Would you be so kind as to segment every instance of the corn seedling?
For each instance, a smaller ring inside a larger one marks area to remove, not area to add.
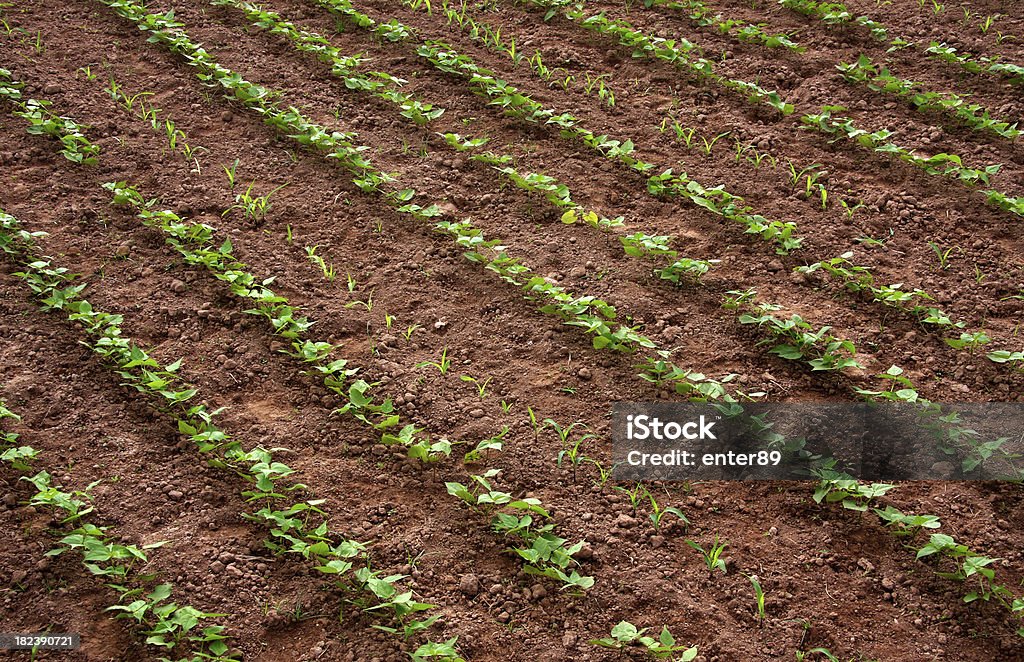
[[[613,486],[614,490],[623,493],[629,501],[632,509],[632,513],[634,517],[637,515],[638,509],[648,493],[647,489],[640,482],[636,482],[632,487]]]
[[[447,356],[447,346],[443,350],[439,361],[425,361],[415,364],[416,369],[427,367],[434,367],[439,371],[441,375],[446,375],[451,365],[451,361]]]
[[[759,623],[763,624],[766,616],[765,609],[765,594],[759,581],[756,575],[745,575],[752,584],[755,594],[756,615]]]
[[[253,195],[253,190],[256,182],[252,181],[244,192],[235,196],[235,204],[224,210],[222,217],[237,209],[242,211],[245,217],[249,219],[255,224],[261,224],[272,207],[271,198],[276,192],[288,185],[283,184],[275,188],[265,195]]]
[[[713,147],[717,142],[723,138],[728,136],[732,132],[727,132],[716,135],[710,141],[706,138],[702,136],[701,139],[703,143],[704,147],[704,151],[705,155],[710,155]]]
[[[468,375],[461,375],[460,378],[463,381],[473,383],[477,389],[479,398],[482,400],[486,398],[487,387],[492,380],[492,378],[488,377],[482,380]]]
[[[694,541],[688,539],[683,542],[701,554],[703,560],[711,575],[717,570],[724,574],[727,572],[725,560],[721,558],[722,553],[728,544],[727,541],[720,541],[717,534],[707,550]]]
[[[660,532],[663,518],[669,514],[674,515],[680,519],[683,523],[688,525],[689,521],[683,513],[679,509],[672,507],[662,508],[657,502],[654,495],[644,487],[644,491],[651,505],[651,511],[649,517],[653,524],[656,532]]]
[[[327,264],[323,257],[316,253],[318,246],[306,246],[305,251],[310,262],[320,269],[324,278],[329,282],[333,282],[337,276],[334,264]],[[288,240],[291,244],[291,238],[289,236]],[[289,235],[290,235],[290,225],[289,227]]]
[[[851,205],[848,201],[844,199],[840,199],[840,205],[843,209],[846,215],[847,219],[852,219],[854,213],[865,206],[862,200],[859,201],[855,204]]]
[[[235,159],[231,166],[221,165],[227,177],[230,189],[234,190],[236,183],[236,171],[239,164],[239,159]]]
[[[577,478],[577,469],[587,458],[582,452],[582,446],[587,440],[596,438],[595,434],[587,433],[581,435],[575,439],[572,438],[572,430],[578,426],[587,429],[583,423],[576,422],[564,428],[552,419],[548,418],[543,420],[543,425],[549,427],[556,432],[562,445],[562,449],[557,455],[557,466],[561,467],[564,460],[568,460],[572,468],[573,481],[575,485]]]
[[[950,256],[954,250],[959,249],[959,247],[954,246],[944,249],[934,242],[929,241],[928,244],[938,258],[940,269],[944,271],[948,270],[950,266]]]

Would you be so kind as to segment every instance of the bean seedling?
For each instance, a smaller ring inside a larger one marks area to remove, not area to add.
[[[638,629],[635,625],[627,621],[622,621],[612,628],[610,637],[589,641],[592,645],[615,649],[624,649],[631,646],[640,646],[646,649],[650,657],[657,659],[667,659],[671,658],[679,662],[689,662],[697,656],[698,652],[697,647],[689,647],[677,644],[675,639],[665,625],[657,639],[644,634],[649,628]],[[680,653],[680,657],[674,657]]]

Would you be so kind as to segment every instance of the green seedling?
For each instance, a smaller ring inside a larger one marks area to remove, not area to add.
[[[950,255],[955,250],[961,250],[958,246],[954,246],[944,249],[935,242],[928,241],[928,245],[938,257],[940,269],[944,271],[949,269],[950,265]]]
[[[230,189],[234,190],[236,183],[236,171],[240,161],[236,158],[230,167],[222,164],[222,167],[227,176]]]
[[[806,178],[808,183],[806,188],[809,190],[811,186],[821,173],[815,173],[814,171],[822,166],[819,164],[813,164],[797,170],[797,165],[792,162],[787,160],[791,184],[796,187],[801,180]]]
[[[440,360],[436,362],[432,361],[425,361],[415,364],[416,369],[427,367],[432,367],[437,368],[441,375],[446,375],[451,365],[451,361],[447,356],[447,348],[445,347],[442,352]]]
[[[492,380],[492,377],[488,377],[483,380],[467,375],[461,375],[460,378],[463,381],[473,383],[476,387],[481,400],[486,398],[487,387]]]
[[[528,404],[527,411],[530,425],[535,437],[535,442],[539,437],[539,432],[545,427],[544,423],[539,421],[533,409]]]
[[[958,339],[948,338],[943,339],[946,344],[955,349],[966,349],[970,351],[989,343],[991,339],[984,331],[972,332],[974,333],[963,332]]]
[[[675,507],[661,508],[657,502],[654,495],[648,489],[643,488],[650,502],[652,512],[648,515],[653,524],[656,532],[660,532],[662,521],[665,515],[674,515],[680,519],[684,524],[688,525],[689,521],[681,511]]]
[[[597,438],[594,434],[586,433],[573,440],[571,431],[578,426],[587,429],[585,424],[578,422],[572,424],[564,428],[552,419],[548,418],[543,421],[544,425],[554,430],[558,436],[563,448],[559,452],[557,456],[557,466],[562,466],[563,461],[567,459],[572,467],[573,483],[576,484],[578,467],[586,458],[582,452],[582,446],[587,440]]]
[[[611,468],[606,468],[598,461],[592,458],[585,458],[584,461],[591,463],[598,472],[598,476],[594,483],[596,487],[603,489],[604,485],[611,479]]]
[[[725,560],[721,558],[722,553],[728,544],[727,540],[720,542],[717,533],[711,545],[707,550],[694,541],[688,540],[684,541],[687,545],[699,552],[711,575],[717,570],[721,571],[724,575],[727,572]]]
[[[286,183],[275,188],[265,195],[253,195],[253,190],[255,186],[255,182],[251,182],[244,193],[236,195],[235,200],[235,204],[227,208],[221,215],[224,216],[236,209],[241,210],[245,216],[256,224],[262,223],[265,219],[267,214],[272,207],[271,198],[276,192],[288,185]]]
[[[305,246],[305,251],[310,262],[320,269],[324,278],[330,282],[334,281],[337,275],[334,265],[326,263],[322,256],[318,255],[316,252],[319,246]],[[289,236],[288,240],[291,244],[290,230],[289,225]]]
[[[486,451],[499,451],[503,450],[503,439],[510,431],[509,426],[503,426],[502,431],[493,437],[485,439],[478,443],[476,447],[464,455],[464,462],[468,464],[483,461]]]
[[[840,204],[846,214],[847,219],[852,219],[854,213],[865,206],[862,200],[851,206],[851,204],[844,199],[840,199]],[[877,240],[873,240],[880,244],[883,242],[877,242]]]
[[[702,136],[701,138],[704,148],[705,155],[710,155],[713,147],[718,141],[727,136],[732,132],[726,132],[717,135],[713,137],[710,141]]]
[[[677,644],[675,639],[665,625],[657,639],[644,634],[649,628],[638,629],[635,625],[627,621],[622,621],[612,628],[610,637],[589,641],[592,645],[619,650],[637,646],[643,647],[653,659],[672,659],[678,662],[689,662],[697,657],[698,651],[697,647],[689,647]]]
[[[639,506],[643,501],[648,492],[641,482],[637,482],[630,488],[619,486],[613,486],[613,490],[621,492],[629,499],[633,516],[636,517]]]
[[[459,655],[455,645],[457,641],[458,637],[454,637],[443,642],[435,642],[429,641],[419,646],[415,651],[408,653],[413,662],[466,662],[466,660]]]
[[[862,484],[856,480],[841,477],[838,473],[828,470],[817,470],[813,472],[820,477],[821,481],[815,491],[813,498],[816,503],[820,504],[823,500],[827,503],[841,502],[844,508],[865,513],[873,500],[894,489],[895,485],[882,483]]]
[[[368,313],[372,312],[374,304],[373,294],[372,290],[368,295],[366,300],[355,300],[347,303],[343,306],[347,309],[353,308],[361,305]]]
[[[765,594],[759,581],[756,575],[745,575],[752,584],[755,594],[755,601],[757,618],[759,623],[763,624],[766,616],[765,609]]]

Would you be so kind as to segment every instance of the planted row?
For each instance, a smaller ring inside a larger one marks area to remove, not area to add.
[[[521,172],[512,165],[512,155],[487,152],[469,157],[488,164],[519,188],[542,195],[545,199],[562,212],[562,222],[569,224],[582,221],[596,228],[611,229],[623,225],[622,217],[611,219],[585,208],[573,200],[567,186],[552,176],[534,172]],[[668,265],[656,270],[657,276],[677,284],[685,280],[699,279],[712,266],[710,261],[679,256],[677,251],[668,247],[669,237],[657,237],[636,233],[630,237],[622,237],[625,251],[629,256],[643,256],[659,261],[667,261]],[[244,10],[249,18],[257,21],[256,25],[286,36],[298,50],[308,50],[311,42],[318,46],[314,51],[322,61],[333,65],[332,71],[336,76],[341,66],[338,51],[321,46],[327,40],[315,33],[298,30],[278,14],[237,0],[217,0],[216,4]],[[453,133],[440,134],[444,139],[444,144],[460,153],[483,147],[488,142],[488,138],[475,138]],[[354,89],[365,89],[375,82],[354,71],[346,70],[345,77],[346,85]],[[438,112],[427,119],[435,120],[443,109],[428,103],[426,106]],[[401,102],[402,114],[406,113],[406,102]]]
[[[921,157],[910,150],[891,143],[887,139],[894,134],[886,129],[870,132],[858,127],[851,118],[832,118],[832,112],[846,109],[836,106],[825,106],[820,113],[802,115],[801,120],[802,125],[839,138],[845,139],[878,152],[895,154],[902,160],[922,169],[929,174],[951,176],[969,185],[980,183],[989,186],[989,176],[998,172],[1000,165],[992,165],[980,170],[964,166],[960,156],[949,154],[938,154],[928,158]],[[603,34],[617,38],[620,44],[633,47],[637,44],[645,44],[651,39],[657,39],[635,31],[627,24],[611,21],[602,15],[582,19],[583,14],[558,8],[572,20],[582,21],[583,28],[592,19],[592,29],[596,29]],[[1024,215],[1024,199],[1011,196],[994,189],[984,189],[984,193],[989,204],[1019,216]],[[766,96],[754,94],[751,99],[779,109],[779,103]],[[553,0],[523,0],[535,4],[546,2],[550,4]],[[673,57],[655,56],[673,62],[677,60]],[[784,110],[786,114],[794,110],[791,104],[786,104],[788,111]],[[634,52],[641,53],[651,49],[640,49]],[[557,12],[553,7],[550,12]]]
[[[23,97],[24,84],[15,80],[9,70],[0,67],[0,98],[15,106],[14,115],[27,121],[29,125],[27,131],[34,135],[47,135],[57,138],[62,145],[61,154],[70,161],[85,165],[96,165],[100,147],[91,143],[84,133],[87,127],[83,127],[67,117],[58,116],[50,110],[52,105],[50,101]]]
[[[866,55],[861,54],[855,63],[840,63],[837,68],[848,82],[864,83],[871,90],[895,95],[904,99],[917,110],[947,113],[955,117],[963,124],[976,130],[988,131],[1009,140],[1015,140],[1022,132],[1017,128],[1017,124],[991,117],[989,111],[979,104],[968,103],[967,98],[955,93],[941,93],[922,89],[922,84],[894,76],[887,67],[875,63]]]
[[[655,164],[643,160],[635,155],[636,147],[632,140],[623,141],[597,134],[583,126],[583,120],[567,112],[559,113],[536,101],[489,70],[478,66],[469,56],[459,53],[443,42],[426,41],[421,43],[416,52],[439,70],[466,79],[472,89],[509,115],[528,123],[554,125],[563,137],[578,140],[604,157],[617,162],[637,172],[647,174],[656,168]],[[800,242],[794,223],[771,220],[753,212],[752,208],[743,204],[743,198],[725,191],[724,185],[708,187],[690,178],[683,172],[677,174],[670,168],[658,175],[650,176],[647,190],[653,195],[669,195],[681,197],[711,212],[742,224],[750,234],[755,234],[776,245],[778,252],[784,253],[797,248]],[[356,11],[348,0],[316,0],[318,4],[362,27],[377,32],[379,26],[369,17]],[[388,32],[392,41],[410,41],[418,39],[411,29],[392,20]]]
[[[545,10],[544,20],[560,15],[588,30],[614,39],[621,45],[633,49],[633,56],[664,60],[688,72],[700,80],[707,80],[730,90],[747,96],[751,102],[768,105],[783,115],[790,115],[794,110],[793,105],[784,101],[776,91],[767,90],[755,83],[731,78],[715,73],[715,63],[702,57],[694,57],[697,47],[685,39],[671,40],[640,32],[626,21],[612,19],[601,13],[588,15],[583,9],[558,0],[515,0],[524,4]]]
[[[248,485],[241,495],[255,508],[242,516],[264,527],[269,535],[263,545],[277,555],[297,555],[314,563],[313,569],[352,592],[366,594],[351,601],[368,613],[390,613],[392,626],[382,628],[413,634],[435,623],[438,616],[416,621],[409,616],[434,606],[416,602],[411,591],[400,591],[401,575],[385,575],[371,567],[365,545],[329,530],[322,499],[293,500],[292,494],[309,490],[304,484],[291,482],[295,470],[275,458],[274,452],[258,446],[247,451],[212,421],[216,413],[203,403],[194,404],[198,391],[180,379],[181,360],[163,366],[121,332],[122,316],[95,310],[81,295],[85,286],[72,284],[76,277],[64,268],[54,266],[51,259],[37,256],[33,241],[36,236],[25,232],[15,217],[0,213],[0,227],[7,236],[3,245],[25,270],[17,274],[31,287],[43,309],[67,311],[69,319],[83,327],[90,339],[86,344],[118,373],[125,383],[152,399],[155,408],[175,419],[180,433],[193,442],[212,466],[222,468],[244,479]],[[188,243],[190,233],[203,233],[208,227],[176,224],[179,244]],[[264,291],[261,283],[237,283],[238,288],[255,290],[261,297]],[[264,298],[261,303],[272,306],[276,303]],[[284,334],[294,333],[294,326],[283,330]],[[301,327],[301,320],[288,320]]]
[[[190,39],[172,15],[147,13],[144,8],[128,0],[102,0],[105,4],[149,33],[152,41],[162,44],[183,57],[196,68],[198,77],[205,82],[222,88],[226,95],[262,116],[264,120],[301,144],[315,147],[356,175],[353,181],[363,190],[379,192],[401,214],[407,214],[418,221],[434,223],[434,228],[451,236],[464,251],[465,258],[480,264],[507,282],[523,289],[528,298],[543,300],[540,311],[562,317],[566,324],[582,328],[593,337],[593,347],[627,351],[656,347],[654,343],[631,327],[612,325],[617,315],[614,307],[593,296],[577,296],[535,274],[517,259],[510,256],[498,240],[489,240],[467,220],[438,222],[433,220],[444,215],[435,204],[425,206],[415,203],[416,190],[407,189],[385,192],[382,187],[390,179],[374,168],[362,153],[367,148],[351,143],[352,134],[328,133],[327,129],[308,121],[295,107],[282,112],[268,89],[250,83],[234,72],[218,64],[208,52]],[[699,386],[715,390],[714,382],[709,381]],[[401,29],[392,25],[388,31]]]
[[[291,341],[291,347],[281,350],[306,365],[308,374],[322,380],[325,387],[346,401],[335,411],[354,417],[380,434],[382,444],[405,446],[410,457],[430,464],[450,455],[453,443],[444,440],[433,441],[413,424],[403,425],[390,399],[375,405],[371,393],[372,385],[356,377],[358,369],[348,367],[347,360],[329,358],[334,346],[325,342],[308,339],[304,335],[313,324],[289,305],[286,298],[275,293],[269,287],[271,279],[258,280],[231,255],[232,246],[227,242],[218,248],[213,248],[211,227],[201,224],[188,224],[170,211],[155,209],[155,201],[146,201],[137,190],[123,182],[106,185],[114,194],[114,203],[132,206],[147,226],[159,228],[169,235],[169,241],[189,263],[202,264],[220,280],[228,283],[234,295],[254,301],[258,307],[247,312],[266,317],[275,333]],[[553,560],[549,556],[533,558],[528,570],[564,581],[582,582],[578,574],[564,574],[560,556]],[[401,624],[406,637],[436,621],[436,616],[429,619]],[[542,530],[537,536],[549,534],[554,524],[535,527]],[[501,449],[500,438],[482,447]],[[527,526],[520,532],[523,536],[536,530]],[[417,611],[432,607],[416,602]],[[547,517],[538,500],[535,505]],[[500,530],[506,536],[512,532]]]
[[[979,185],[990,186],[990,177],[1000,170],[1001,164],[993,164],[980,169],[965,166],[961,157],[955,154],[939,153],[927,158],[918,155],[915,151],[894,143],[889,140],[895,133],[887,129],[870,132],[856,126],[853,120],[847,117],[835,117],[832,113],[847,110],[841,106],[824,106],[820,113],[803,115],[801,119],[804,126],[827,135],[835,136],[839,139],[846,139],[874,152],[893,156],[932,175],[949,177],[970,187]],[[1000,209],[1024,217],[1024,198],[1010,196],[995,189],[981,189],[988,203]]]
[[[802,52],[807,49],[791,39],[789,34],[766,32],[767,24],[762,23],[756,24],[733,18],[725,18],[719,13],[714,11],[700,0],[644,0],[644,7],[658,7],[685,12],[690,20],[700,27],[712,27],[723,34],[727,34],[741,41],[759,44],[768,48],[783,48],[796,52]]]
[[[798,13],[821,21],[830,25],[852,25],[867,29],[875,40],[890,43],[889,52],[917,45],[904,37],[898,36],[891,39],[889,32],[884,25],[864,15],[856,15],[840,2],[812,0],[779,0],[779,4]],[[928,57],[959,66],[969,73],[988,73],[1005,78],[1012,84],[1024,84],[1024,66],[1002,61],[998,58],[960,53],[954,48],[942,42],[931,41],[928,46],[920,48]]]
[[[1024,622],[1024,598],[1016,598],[1008,586],[997,580],[994,565],[999,560],[977,552],[948,534],[930,533],[925,544],[915,545],[913,541],[924,530],[932,531],[941,527],[941,520],[936,515],[906,514],[889,504],[883,509],[872,507],[873,502],[896,486],[884,483],[864,484],[824,471],[813,496],[816,503],[841,503],[845,508],[865,513],[869,508],[887,527],[891,534],[907,541],[902,544],[915,551],[917,560],[934,560],[933,569],[940,577],[974,585],[963,597],[964,603],[973,603],[994,601],[1009,612],[1016,619]],[[1024,624],[1016,632],[1024,638]]]
[[[227,616],[204,612],[194,607],[168,601],[173,591],[173,583],[155,584],[156,575],[152,573],[140,574],[136,567],[148,564],[148,551],[166,545],[166,540],[139,546],[123,543],[110,532],[110,527],[94,524],[98,517],[91,492],[97,483],[92,483],[83,490],[67,491],[55,484],[51,474],[44,470],[33,473],[31,465],[40,454],[30,446],[19,445],[17,434],[0,429],[0,463],[22,474],[20,480],[29,483],[36,491],[29,500],[29,506],[49,511],[62,530],[51,532],[60,536],[56,546],[47,551],[45,556],[54,557],[70,552],[80,555],[83,567],[93,576],[99,578],[118,595],[118,601],[105,609],[115,613],[115,618],[132,619],[145,637],[145,643],[169,653],[188,655],[183,660],[210,660],[224,662],[237,659],[238,653],[230,650],[231,640],[222,624],[199,627],[202,622]],[[22,241],[18,236],[22,231],[9,229],[12,225],[0,215],[0,235],[10,248]],[[5,419],[16,421],[21,419],[0,400],[0,423]]]
[[[811,274],[821,271],[829,275],[849,292],[869,295],[871,301],[895,308],[914,316],[920,324],[940,328],[960,331],[959,338],[944,337],[944,342],[955,349],[973,350],[989,343],[992,339],[983,331],[965,331],[967,324],[963,321],[953,321],[950,316],[940,309],[929,304],[934,298],[921,289],[905,290],[902,283],[886,285],[877,283],[870,268],[854,263],[851,259],[854,253],[848,252],[837,257],[796,268],[798,273]],[[986,355],[992,362],[1012,364],[1024,360],[1024,353],[1004,350],[993,350]]]

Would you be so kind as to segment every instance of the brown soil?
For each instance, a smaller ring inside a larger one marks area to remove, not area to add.
[[[406,221],[351,185],[345,174],[201,87],[189,69],[95,2],[39,0],[3,10],[5,19],[26,31],[4,37],[3,64],[58,111],[85,124],[103,151],[98,167],[76,167],[6,112],[0,120],[1,207],[46,236],[42,249],[82,276],[94,307],[125,314],[125,332],[166,362],[182,356],[185,376],[211,405],[227,407],[220,421],[243,444],[288,447],[286,460],[325,503],[334,529],[371,543],[375,566],[411,575],[410,586],[444,618],[432,639],[456,637],[468,661],[641,659],[589,645],[620,620],[671,632],[710,661],[793,659],[795,651],[825,646],[842,660],[1024,660],[1024,640],[997,604],[962,604],[963,586],[935,575],[872,517],[814,504],[812,483],[710,483],[658,485],[659,502],[683,509],[692,525],[674,522],[659,532],[591,469],[557,467],[558,440],[550,431],[534,436],[526,407],[562,423],[583,421],[601,436],[586,452],[605,462],[610,403],[670,397],[635,377],[634,357],[592,350],[588,337],[535,310],[518,292],[463,258],[447,239]],[[375,67],[409,80],[408,90],[448,110],[428,129],[416,129],[384,102],[347,90],[326,68],[245,22],[240,14],[195,0],[172,3],[192,36],[245,77],[279,90],[317,122],[358,132],[376,164],[502,239],[514,254],[575,292],[600,296],[664,346],[679,347],[676,362],[716,377],[735,372],[744,388],[780,400],[853,399],[849,388],[894,363],[904,367],[926,397],[950,401],[1024,401],[1022,374],[945,345],[939,336],[898,314],[792,274],[793,267],[853,250],[886,281],[926,288],[947,312],[989,332],[995,346],[1018,349],[1024,282],[1021,224],[957,185],[807,132],[732,95],[693,83],[668,64],[630,59],[629,53],[572,25],[505,2],[475,14],[574,75],[607,73],[618,102],[612,109],[578,85],[553,88],[431,16],[379,0],[361,3],[374,16],[394,16],[429,37],[444,39],[551,107],[583,116],[592,130],[636,141],[640,156],[711,185],[723,183],[768,217],[798,222],[807,249],[786,258],[713,215],[645,194],[644,180],[545,130],[504,118],[457,79],[432,69],[409,45],[378,44],[362,31],[335,32],[335,21],[308,1],[276,0],[267,5],[349,53],[365,52]],[[131,543],[169,540],[145,568],[175,582],[175,599],[221,614],[247,660],[401,660],[414,647],[378,630],[348,605],[339,624],[340,592],[300,563],[264,551],[259,531],[242,519],[241,482],[204,465],[175,429],[79,344],[79,330],[57,315],[39,312],[7,261],[0,270],[0,395],[24,420],[12,428],[42,453],[40,463],[70,489],[104,479],[94,492],[102,523]],[[232,241],[238,256],[316,320],[315,336],[329,340],[432,436],[474,442],[511,427],[505,452],[493,458],[505,489],[542,498],[567,539],[587,539],[595,587],[579,598],[526,575],[485,523],[446,495],[444,481],[466,478],[456,461],[428,470],[383,446],[357,421],[330,413],[337,405],[218,281],[181,261],[157,231],[143,228],[129,211],[112,207],[100,183],[123,179]],[[690,39],[710,54],[730,51],[723,72],[777,89],[807,112],[827,102],[847,105],[865,125],[898,129],[901,144],[1005,165],[993,183],[1016,195],[1024,191],[1024,151],[841,82],[833,64],[884,50],[856,32],[825,28],[774,5],[727,0],[714,5],[726,14],[800,32],[804,55],[761,50],[694,27],[682,16],[632,3],[627,18],[641,28]],[[0,631],[74,631],[83,635],[80,652],[39,656],[51,660],[156,660],[127,625],[102,612],[116,598],[68,555],[44,561],[56,522],[22,503],[30,491],[8,470],[3,471]],[[650,234],[674,234],[684,255],[721,260],[698,287],[670,288],[622,251],[617,237],[561,223],[544,201],[509,188],[494,170],[445,150],[435,131],[482,135],[519,156],[520,169],[548,172],[567,183],[578,200]],[[883,500],[907,511],[939,515],[945,531],[999,561],[999,574],[1014,588],[1024,579],[1024,505],[1017,484],[905,483]],[[726,291],[746,288],[855,342],[866,371],[850,376],[823,376],[765,353],[758,334],[719,306]],[[1024,115],[1018,87],[953,72],[908,49],[892,56],[897,74],[966,93],[1009,118]],[[200,147],[197,173],[147,125],[114,104],[103,89],[112,75],[128,92],[153,91],[152,102]],[[779,159],[778,169],[734,161],[729,137],[707,155],[674,142],[657,128],[669,112],[708,137],[727,131]],[[839,206],[804,200],[788,180],[786,160],[825,164],[829,188],[867,205],[850,220]],[[947,2],[947,22],[933,22],[915,2],[904,0],[871,15],[916,38],[954,31],[961,8]],[[238,185],[264,193],[283,184],[263,225],[223,211],[235,202],[222,168],[237,159]],[[686,539],[709,542],[716,534],[727,540],[728,574],[710,577]],[[971,38],[964,45],[1024,62],[1022,44]],[[767,595],[767,620],[758,624],[746,573],[758,575]],[[330,283],[308,261],[303,247],[312,245],[340,274]],[[454,367],[447,375],[413,367],[446,349]],[[956,247],[948,270],[940,270],[928,242]],[[460,374],[492,379],[485,399]],[[613,15],[627,17],[623,3],[591,2]],[[854,241],[864,235],[888,240],[872,249]]]

